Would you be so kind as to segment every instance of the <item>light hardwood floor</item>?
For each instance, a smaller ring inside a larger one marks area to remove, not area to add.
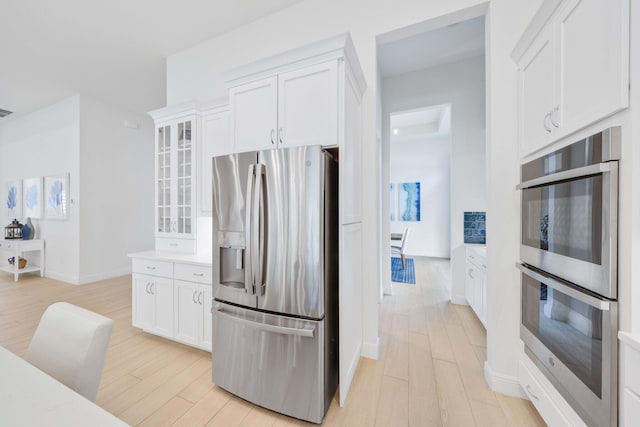
[[[449,278],[449,261],[415,258],[417,285],[395,284],[394,295],[386,298],[380,308],[381,355],[379,361],[362,358],[345,407],[340,408],[334,399],[323,424],[330,426],[544,426],[543,421],[529,402],[491,392],[485,383],[482,368],[486,355],[486,333],[469,307],[451,305],[446,299],[444,284]],[[16,284],[10,274],[0,273],[0,345],[23,357],[44,309],[55,301],[67,301],[113,318],[115,323],[97,401],[99,405],[132,425],[153,426],[269,426],[312,425],[256,407],[211,384],[211,354],[147,334],[131,326],[131,277],[127,276],[80,286],[74,286],[25,274]]]

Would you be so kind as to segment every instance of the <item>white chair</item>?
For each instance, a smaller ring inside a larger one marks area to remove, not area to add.
[[[403,270],[405,267],[405,256],[406,244],[407,240],[410,230],[409,228],[406,228],[403,233],[402,238],[400,242],[400,246],[391,245],[391,254],[394,255],[399,255],[401,259]]]
[[[48,307],[42,316],[39,324],[32,339],[25,358],[28,362],[90,400],[95,401],[103,369],[109,342],[114,322],[110,319],[93,312],[65,302],[57,302]]]

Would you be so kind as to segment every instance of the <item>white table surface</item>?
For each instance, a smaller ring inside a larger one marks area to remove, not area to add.
[[[121,426],[127,425],[122,421],[74,391],[41,371],[21,358],[0,346],[0,426],[46,426],[50,427]]]

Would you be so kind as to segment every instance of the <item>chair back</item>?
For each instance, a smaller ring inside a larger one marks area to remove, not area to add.
[[[42,317],[32,339],[25,358],[28,362],[90,400],[95,401],[103,369],[109,342],[114,322],[110,319],[98,314],[65,302],[57,302],[47,308]]]
[[[406,227],[403,233],[403,234],[401,242],[400,252],[403,256],[405,254],[406,246],[407,239],[410,232],[410,228]]]

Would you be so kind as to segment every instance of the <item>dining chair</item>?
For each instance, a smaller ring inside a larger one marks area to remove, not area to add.
[[[406,245],[407,239],[411,228],[405,228],[400,242],[400,246],[391,245],[391,255],[399,255],[401,259],[403,271],[405,267],[405,255]]]
[[[103,369],[109,342],[113,327],[113,320],[83,308],[64,302],[59,302],[53,304],[46,309],[33,336],[25,358],[30,363],[90,400],[95,401]]]

